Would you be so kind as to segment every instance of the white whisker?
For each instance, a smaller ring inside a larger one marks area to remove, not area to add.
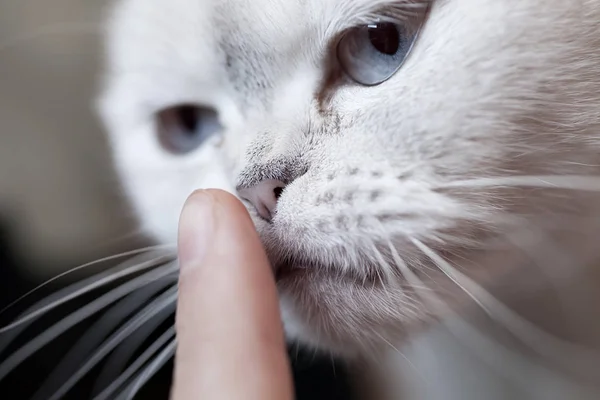
[[[176,267],[166,266],[150,272],[137,278],[125,283],[68,316],[55,324],[37,336],[6,359],[0,366],[0,381],[15,368],[45,345],[55,339],[70,328],[126,295],[152,281],[163,278],[177,271]]]
[[[385,293],[388,298],[390,297],[388,292],[386,283],[392,286],[395,282],[394,274],[392,270],[386,262],[381,254],[377,249],[375,245],[372,245],[371,248],[372,253],[378,261],[380,268],[376,268],[377,274],[381,284],[381,286]],[[385,282],[379,271],[382,270],[385,277]]]
[[[157,250],[173,250],[174,245],[156,245],[129,251],[106,257],[87,263],[86,263],[62,273],[50,279],[33,289],[18,298],[0,311],[0,315],[27,297],[53,282],[61,278],[73,273],[98,264],[109,261],[130,256],[134,256],[139,254]],[[2,333],[1,329],[0,333]]]
[[[413,243],[438,266],[447,277],[458,286],[491,318],[496,321],[542,356],[554,358],[553,361],[566,362],[580,368],[583,363],[587,364],[587,368],[595,368],[600,362],[600,355],[590,354],[593,349],[587,349],[562,340],[542,330],[517,314],[495,298],[475,282],[452,266],[430,248],[416,239],[411,239]]]
[[[123,340],[121,344],[117,347],[108,355],[96,381],[95,387],[92,393],[97,393],[105,387],[117,377],[120,372],[125,368],[130,360],[143,343],[164,321],[159,318],[153,318],[145,323],[145,324]]]
[[[550,175],[542,176],[514,176],[498,177],[482,178],[454,181],[438,186],[438,188],[476,188],[499,187],[521,187],[544,188],[600,192],[600,177],[576,175]]]
[[[568,281],[573,274],[573,268],[553,268],[548,266],[553,265],[567,266],[575,263],[572,257],[567,256],[568,252],[562,251],[558,251],[561,247],[554,244],[552,238],[546,234],[544,230],[530,224],[522,224],[519,226],[529,226],[524,231],[522,227],[520,232],[513,233],[506,235],[506,240],[516,248],[527,254],[532,261],[534,266],[550,280],[550,284],[555,292],[559,294],[563,291],[560,284],[562,282]],[[567,295],[558,295],[563,317],[572,322],[569,325],[573,327],[577,326],[574,310],[579,310],[578,304],[585,304],[595,297],[593,294],[595,289],[591,283],[585,280],[578,280],[577,291],[570,291]],[[547,244],[542,251],[534,251],[532,247],[541,242]]]
[[[540,379],[550,379],[562,382],[573,389],[573,392],[589,391],[595,393],[593,388],[589,388],[570,382],[546,367],[540,366],[536,369],[532,367],[531,362],[520,354],[486,337],[463,319],[445,303],[432,292],[418,289],[422,284],[417,276],[410,269],[398,253],[392,243],[387,241],[395,263],[399,266],[404,276],[410,284],[417,283],[417,289],[423,300],[439,311],[440,315],[445,316],[440,321],[456,339],[460,343],[480,357],[486,364],[492,367],[506,377],[522,384],[525,389],[531,388],[530,381],[532,375],[536,375]],[[493,349],[494,353],[492,357],[482,349]],[[521,371],[527,371],[529,374],[522,374]]]
[[[131,264],[134,268],[138,263],[140,257],[135,257],[115,267],[96,275],[92,276],[81,281],[68,286],[54,293],[39,301],[29,308],[19,316],[18,320],[12,323],[12,327],[3,327],[0,331],[0,353],[4,351],[27,327],[44,313],[41,313],[32,317],[29,314],[45,308],[47,312],[63,304],[62,300],[78,291],[82,294],[88,293],[90,286],[95,284],[100,279],[109,277],[117,271],[128,268]],[[24,322],[22,318],[30,317]]]
[[[170,340],[176,336],[175,327],[171,327],[154,342],[115,380],[98,395],[93,398],[93,400],[108,400],[110,396],[131,378],[152,356]]]
[[[388,240],[388,246],[395,264],[400,270],[403,276],[411,286],[413,288],[418,292],[422,299],[433,304],[436,308],[445,303],[443,303],[440,299],[436,297],[434,292],[426,287],[426,286],[410,268],[402,258],[401,258],[393,244]]]
[[[574,398],[591,399],[597,397],[597,389],[570,380],[563,375],[556,373],[552,370],[542,365],[537,364],[533,365],[532,361],[518,352],[514,351],[487,337],[461,318],[447,318],[441,322],[459,343],[474,352],[482,361],[508,379],[519,383],[521,388],[532,391],[533,398],[539,398],[539,393],[534,385],[530,382],[544,382],[548,381],[559,382],[564,389],[564,393],[570,393]],[[486,353],[483,349],[489,349]]]
[[[104,343],[73,376],[54,393],[48,400],[58,400],[62,397],[84,376],[129,335],[145,324],[148,321],[154,318],[165,319],[174,313],[177,299],[177,287],[173,287],[158,297],[150,303],[124,326],[116,332],[108,339]]]
[[[169,279],[161,279],[146,284],[115,304],[97,321],[85,332],[74,346],[69,351],[41,386],[32,400],[45,400],[48,393],[56,389],[61,384],[68,379],[71,374],[85,361],[86,357],[94,351],[110,333],[139,308],[140,308],[154,296],[161,292],[169,285],[173,285],[173,280]]]
[[[59,306],[84,294],[122,278],[153,267],[163,262],[173,258],[172,256],[160,256],[148,261],[140,263],[116,272],[114,271],[124,267],[119,266],[85,281],[91,281],[91,283],[68,294],[63,296],[58,299],[27,314],[16,321],[4,327],[0,328],[0,334],[4,333],[18,326],[37,318]],[[51,297],[56,297],[56,294]]]
[[[151,377],[155,375],[175,354],[177,344],[177,340],[173,339],[169,344],[141,374],[137,380],[133,384],[130,389],[124,392],[126,396],[126,400],[133,400],[135,396]]]
[[[393,349],[395,353],[401,356],[408,364],[411,369],[415,372],[417,377],[424,383],[426,383],[427,382],[422,372],[418,370],[418,369],[410,359],[402,352],[395,346],[390,342],[383,336],[377,332],[373,331],[379,339],[385,342],[389,347]]]

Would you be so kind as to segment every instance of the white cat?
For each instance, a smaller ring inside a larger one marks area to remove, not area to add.
[[[238,193],[248,206],[277,273],[284,324],[290,338],[339,355],[377,363],[413,333],[465,303],[468,276],[493,282],[508,274],[521,255],[507,240],[534,227],[574,254],[580,254],[578,235],[589,215],[597,215],[600,156],[600,0],[168,0],[120,0],[109,17],[106,86],[98,106],[110,136],[122,182],[144,229],[162,243],[174,243],[182,203],[194,189],[216,187]]]

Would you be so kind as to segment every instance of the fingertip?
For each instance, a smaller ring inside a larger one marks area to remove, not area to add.
[[[232,398],[252,398],[277,399],[290,398],[289,393],[291,387],[288,362],[274,278],[268,260],[249,214],[242,202],[232,194],[222,190],[210,189],[195,191],[189,196],[180,221],[180,246],[195,246],[191,258],[187,255],[181,270],[195,271],[180,276],[176,324],[179,340],[176,370],[176,386],[193,389],[188,393],[216,394],[218,390],[222,394],[229,392]],[[243,378],[238,387],[215,385],[216,376],[227,377],[232,375]],[[284,386],[273,385],[272,380],[276,375]],[[208,243],[201,247],[198,243],[201,236]],[[199,248],[204,252],[199,259]],[[266,395],[270,390],[274,396]],[[181,248],[181,254],[188,250]]]
[[[258,236],[251,218],[246,208],[240,200],[231,193],[220,189],[197,189],[189,195],[180,214],[178,236],[179,258],[183,268],[187,270],[188,266],[199,265],[215,240],[226,241],[230,238],[245,237],[244,241],[238,241],[238,245],[243,245],[247,251],[254,252],[258,249],[262,250]]]
[[[213,228],[213,232],[215,236],[214,243],[214,249],[219,247],[232,249],[225,256],[232,261],[236,259],[240,261],[251,259],[260,260],[259,264],[268,264],[268,260],[255,225],[247,209],[240,199],[229,192],[218,189],[207,189],[203,195],[210,195],[214,205],[213,211],[216,222]],[[271,270],[270,265],[267,270]]]
[[[202,190],[196,190],[187,199],[182,210],[179,221],[178,236],[178,253],[181,271],[185,271],[190,268],[200,265],[206,254],[210,245],[215,227],[215,199],[213,195],[210,191]]]
[[[229,212],[237,216],[241,217],[242,215],[249,221],[251,221],[251,218],[246,207],[244,205],[240,199],[230,192],[220,189],[208,189],[199,191],[198,196],[210,195],[213,200]]]

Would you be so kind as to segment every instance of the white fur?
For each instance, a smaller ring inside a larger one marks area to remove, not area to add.
[[[513,186],[507,193],[479,187],[465,187],[461,193],[440,189],[458,181],[519,175],[598,175],[600,162],[600,48],[600,0],[441,0],[434,3],[423,31],[405,65],[390,81],[371,88],[345,82],[335,87],[323,106],[314,96],[321,91],[332,39],[342,30],[378,12],[372,0],[316,0],[294,1],[262,0],[119,0],[109,19],[106,84],[100,104],[124,186],[146,231],[162,242],[175,242],[180,205],[193,189],[215,187],[232,191],[278,162],[306,166],[284,190],[271,225],[257,218],[256,225],[275,264],[289,256],[313,269],[304,282],[281,283],[282,310],[290,336],[317,347],[353,356],[399,341],[415,327],[439,314],[405,287],[401,271],[385,247],[392,244],[413,270],[424,272],[432,264],[409,240],[418,238],[436,251],[462,250],[471,255],[473,239],[480,246],[484,239],[466,233],[485,226],[486,232],[499,237],[506,233],[502,217],[508,214],[528,218],[548,217],[536,204],[557,212],[551,192],[530,193]],[[224,127],[221,138],[214,138],[195,153],[177,158],[160,149],[153,122],[156,111],[185,101],[216,107]],[[338,274],[369,279],[372,273],[400,281],[376,289],[342,278]],[[387,0],[375,5],[399,7],[424,3],[419,1]],[[586,207],[559,212],[585,215]],[[234,59],[233,71],[225,67],[226,54]],[[495,277],[503,270],[485,271]]]

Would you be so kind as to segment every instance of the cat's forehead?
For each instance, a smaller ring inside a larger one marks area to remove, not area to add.
[[[229,51],[241,50],[251,48],[258,52],[276,49],[282,52],[289,48],[300,50],[308,45],[317,47],[342,25],[347,23],[346,19],[366,8],[367,1],[361,0],[296,0],[292,1],[280,0],[211,0],[211,18],[212,26],[220,40],[218,44],[225,47]]]
[[[121,69],[136,70],[156,67],[165,68],[174,68],[173,61],[178,61],[199,64],[196,76],[206,75],[210,69],[225,57],[242,58],[257,65],[283,53],[287,56],[306,51],[321,51],[324,44],[343,29],[367,20],[382,10],[418,7],[429,2],[428,0],[158,0],[151,2],[144,0],[122,0],[114,10],[108,31],[111,50],[119,55],[113,62]],[[294,62],[293,58],[285,57],[289,62]]]
[[[151,79],[153,88],[169,88],[168,93],[194,93],[205,88],[206,83],[223,86],[226,80],[253,83],[254,87],[267,85],[269,81],[277,79],[275,75],[290,69],[290,65],[318,59],[328,41],[342,29],[356,23],[355,19],[368,16],[373,10],[405,4],[423,3],[423,0],[158,0],[151,2],[144,0],[124,0],[117,3],[109,20],[108,37],[112,73],[139,87],[133,80]],[[140,98],[152,96],[139,93]]]
[[[217,52],[223,61],[228,75],[228,79],[242,96],[256,101],[261,93],[268,94],[270,88],[286,81],[299,72],[305,74],[320,66],[335,37],[347,28],[373,20],[377,15],[392,11],[405,10],[426,6],[429,2],[424,0],[228,0],[212,0],[210,12],[214,41],[212,50]]]
[[[333,34],[360,21],[364,22],[383,14],[401,14],[411,10],[416,10],[426,8],[432,0],[281,0],[203,0],[211,10],[211,14],[214,24],[214,28],[226,33],[227,31],[247,34],[249,40],[258,40],[256,44],[261,45],[269,44],[273,41],[281,45],[281,39],[296,37],[300,35],[307,39],[315,39],[308,32],[318,35],[320,39],[326,39],[328,35]]]
[[[201,0],[212,10],[212,14],[222,23],[226,26],[249,30],[267,35],[284,27],[286,31],[294,31],[296,27],[310,26],[316,29],[343,23],[343,19],[350,18],[378,10],[398,8],[402,6],[417,7],[430,3],[430,0],[291,0]]]

